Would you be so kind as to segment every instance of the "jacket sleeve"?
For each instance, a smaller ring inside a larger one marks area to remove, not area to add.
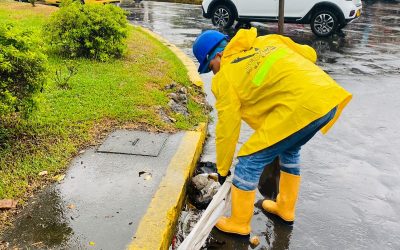
[[[231,166],[237,143],[240,132],[241,121],[240,106],[240,101],[235,91],[229,82],[228,83],[224,77],[220,77],[217,81],[213,82],[213,92],[216,98],[216,107],[218,114],[218,119],[216,127],[216,145],[217,165],[218,173],[222,176],[226,176]]]
[[[315,50],[311,47],[307,45],[304,45],[296,43],[293,40],[288,37],[283,36],[279,36],[281,41],[283,42],[290,48],[294,51],[301,55],[305,58],[314,63],[315,64],[317,59],[317,55]]]

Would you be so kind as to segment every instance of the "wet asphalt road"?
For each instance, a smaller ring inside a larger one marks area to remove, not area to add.
[[[396,249],[400,249],[400,169],[399,164],[400,130],[400,2],[369,1],[364,3],[363,16],[343,29],[347,37],[316,38],[312,33],[308,25],[285,25],[285,34],[298,42],[308,44],[315,48],[319,54],[318,64],[344,87],[353,93],[354,97],[338,122],[326,136],[318,135],[302,149],[302,183],[297,210],[297,219],[292,228],[284,225],[264,214],[257,204],[252,222],[252,234],[260,237],[261,243],[256,249]],[[203,19],[200,6],[151,2],[146,2],[126,8],[132,12],[129,17],[132,22],[149,28],[170,40],[192,57],[191,46],[196,36],[206,29],[213,28],[209,20]],[[210,245],[209,249],[252,249],[246,240],[230,237],[213,231],[212,235],[218,242]],[[202,161],[215,161],[215,150],[213,134],[215,124],[210,124],[210,136],[202,156]],[[277,23],[268,24],[252,24],[259,29],[260,34],[277,33]],[[203,76],[209,103],[214,104],[213,96],[210,92],[211,73]],[[245,142],[252,132],[244,123],[238,147]],[[234,30],[224,31],[232,35]],[[262,200],[262,196],[258,193],[258,199]]]

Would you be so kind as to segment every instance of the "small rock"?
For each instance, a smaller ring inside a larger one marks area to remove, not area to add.
[[[80,150],[78,154],[82,154],[86,151],[85,150],[81,150],[81,152]]]
[[[188,99],[186,94],[179,94],[178,97],[179,101],[187,101],[187,99]]]
[[[201,190],[207,185],[208,181],[209,181],[207,176],[205,175],[199,174],[201,175],[196,175],[196,176],[192,178],[192,182],[197,190]]]
[[[130,225],[131,225],[134,223],[132,222],[127,223]]]
[[[180,100],[180,96],[179,96],[175,93],[170,93],[169,92],[168,97],[176,102],[179,102]]]
[[[172,108],[173,106],[177,104],[174,100],[170,100],[168,103],[168,106]]]
[[[38,173],[39,176],[43,176],[48,174],[48,171],[42,171]]]
[[[167,90],[172,89],[176,87],[176,83],[172,83],[165,86],[166,91]]]
[[[174,112],[179,113],[185,116],[188,116],[189,114],[189,113],[186,106],[183,105],[175,102],[174,100],[170,100],[168,104],[168,105]]]
[[[179,89],[179,93],[186,94],[188,93],[186,88],[184,87],[183,87]]]
[[[171,122],[176,123],[177,120],[176,119],[172,117],[168,117]]]
[[[158,112],[162,120],[167,123],[171,123],[171,119],[170,118],[165,111],[161,108],[160,109],[159,107]]]

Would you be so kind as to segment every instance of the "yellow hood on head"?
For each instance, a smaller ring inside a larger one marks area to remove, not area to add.
[[[248,50],[253,47],[253,43],[254,43],[257,37],[257,32],[256,28],[255,28],[248,29],[240,29],[234,37],[229,42],[225,49],[223,55],[223,59],[224,57],[226,58],[232,55],[243,51]]]

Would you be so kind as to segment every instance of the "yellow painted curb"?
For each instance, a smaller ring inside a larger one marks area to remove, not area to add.
[[[207,123],[203,123],[194,131],[187,131],[182,139],[180,144],[175,154],[168,165],[166,173],[160,183],[158,189],[152,199],[146,213],[141,220],[132,241],[126,248],[136,250],[142,249],[147,250],[167,249],[169,248],[179,215],[186,195],[186,184],[193,172],[201,154],[207,131]],[[164,38],[147,29],[139,26],[134,26],[148,34],[169,48],[182,62],[188,71],[189,80],[194,84],[203,88],[203,83],[198,73],[194,62],[178,48]]]
[[[170,49],[182,62],[188,71],[188,76],[191,82],[197,86],[202,87],[203,87],[203,82],[192,59],[189,58],[184,52],[164,38],[157,34],[143,27],[134,25],[137,28],[143,31],[159,41]]]
[[[165,175],[161,181],[160,185],[149,206],[146,213],[141,220],[132,242],[128,245],[128,249],[136,250],[140,249],[147,250],[168,249],[170,244],[177,220],[181,210],[186,192],[186,184],[194,169],[202,151],[203,142],[204,142],[207,128],[205,123],[202,123],[197,131],[188,131],[184,136],[178,148],[176,153],[171,160],[169,164]]]

